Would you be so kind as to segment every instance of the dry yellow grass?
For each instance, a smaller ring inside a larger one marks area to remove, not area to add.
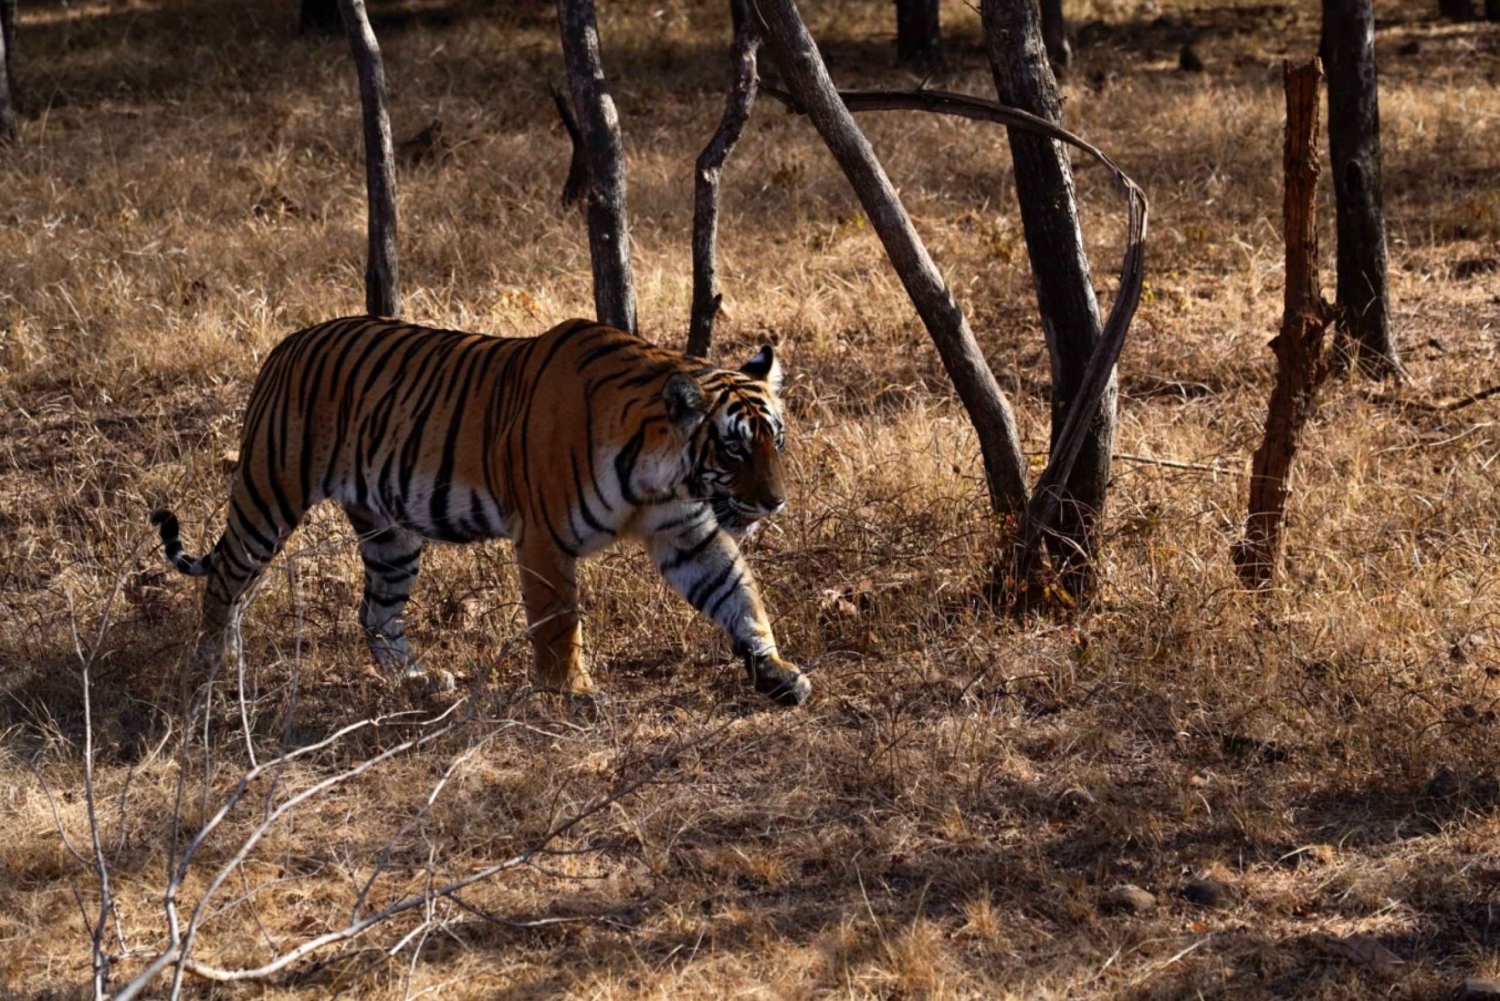
[[[976,450],[930,346],[839,174],[805,122],[763,104],[725,175],[723,358],[773,339],[788,363],[794,503],[752,550],[785,650],[813,671],[818,697],[804,712],[767,711],[744,690],[722,644],[628,551],[593,561],[585,577],[587,627],[602,698],[566,707],[527,695],[515,578],[507,547],[433,548],[409,619],[428,660],[483,683],[486,720],[510,719],[398,842],[378,901],[499,860],[675,743],[724,732],[666,764],[661,781],[567,833],[559,855],[476,888],[465,899],[494,916],[579,920],[516,928],[441,903],[443,929],[384,956],[420,917],[407,915],[356,944],[369,948],[247,996],[643,997],[1272,998],[1432,997],[1465,976],[1500,973],[1494,916],[1500,877],[1496,713],[1500,636],[1496,403],[1444,415],[1369,402],[1361,385],[1332,385],[1297,466],[1285,586],[1263,601],[1237,591],[1229,559],[1267,391],[1280,292],[1280,58],[1314,51],[1318,5],[1190,7],[1178,0],[1092,0],[1074,13],[1111,26],[1066,83],[1069,125],[1116,156],[1154,199],[1149,291],[1123,359],[1120,451],[1222,466],[1222,474],[1118,463],[1099,600],[1083,617],[1016,624],[985,606],[983,582],[1002,541],[988,517]],[[113,863],[128,974],[161,942],[160,895],[180,739],[166,716],[197,593],[160,560],[144,516],[170,497],[196,546],[219,530],[221,473],[258,360],[287,330],[361,306],[363,195],[354,77],[343,41],[295,38],[291,4],[118,0],[22,4],[19,78],[31,104],[20,146],[0,152],[0,996],[76,996],[88,982],[88,947],[74,887],[92,908],[93,878],[60,846],[38,771],[76,844],[86,844],[75,624],[87,639],[107,616],[94,691],[102,817]],[[456,155],[401,175],[402,273],[408,315],[435,323],[521,335],[590,309],[582,220],[556,206],[568,149],[543,90],[561,71],[549,2],[434,4],[382,29],[398,138],[441,118]],[[1500,347],[1499,28],[1443,25],[1381,2],[1382,114],[1395,319],[1417,399],[1454,397],[1494,380]],[[600,24],[627,137],[636,270],[645,332],[669,344],[686,336],[691,161],[719,115],[727,26],[716,2],[610,0]],[[1002,133],[976,124],[888,116],[863,121],[1016,404],[1029,448],[1045,449],[1047,371]],[[221,965],[248,962],[343,921],[369,868],[456,755],[500,724],[485,722],[339,790],[275,829],[224,893],[198,954]],[[294,743],[409,700],[367,672],[355,618],[360,571],[341,519],[324,515],[298,534],[247,616],[251,729],[263,755],[282,739],[290,684],[299,684]],[[893,59],[887,2],[808,2],[803,5],[841,83],[911,85]],[[1121,204],[1096,169],[1079,177],[1096,273],[1109,276],[1120,254]],[[942,86],[989,94],[975,13],[955,1],[944,6],[953,63]],[[283,776],[291,790],[392,745],[384,727]],[[1373,934],[1407,963],[1392,973],[1351,966],[1319,936]],[[219,795],[243,765],[239,718],[225,709],[211,734]],[[260,814],[259,794],[206,849],[188,899]],[[1206,874],[1231,885],[1232,901],[1211,911],[1181,898],[1183,881]],[[1127,881],[1159,895],[1148,914],[1109,914],[1104,894]],[[1203,28],[1204,76],[1175,72],[1183,22]],[[184,819],[202,820],[201,773],[194,771]],[[129,781],[127,821],[117,854],[116,803]]]

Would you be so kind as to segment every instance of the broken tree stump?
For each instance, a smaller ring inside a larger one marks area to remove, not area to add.
[[[1284,65],[1287,117],[1284,152],[1284,234],[1286,249],[1286,278],[1282,327],[1271,345],[1277,360],[1277,375],[1268,408],[1264,437],[1253,459],[1245,537],[1234,547],[1233,558],[1242,581],[1252,589],[1263,589],[1271,583],[1282,540],[1290,470],[1304,430],[1315,411],[1318,391],[1331,370],[1325,335],[1337,312],[1322,298],[1318,262],[1318,236],[1314,202],[1319,172],[1316,142],[1322,69],[1317,59],[1303,66]]]

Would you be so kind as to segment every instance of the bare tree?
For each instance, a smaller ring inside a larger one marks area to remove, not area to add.
[[[1040,0],[1041,31],[1047,54],[1054,65],[1065,68],[1070,64],[1072,51],[1066,36],[1066,25],[1062,0]]]
[[[901,62],[929,65],[942,63],[943,49],[940,22],[940,0],[895,0],[897,19],[897,43],[898,57]]]
[[[1052,367],[1052,441],[1054,450],[1071,408],[1075,406],[1086,369],[1100,340],[1099,312],[1077,214],[1072,173],[1067,154],[1058,142],[1012,129],[1009,134],[1016,189]],[[1112,379],[1062,493],[1056,534],[1048,538],[1053,558],[1065,571],[1065,585],[1077,596],[1092,587],[1092,567],[1106,501],[1115,425],[1116,388]],[[1035,0],[982,0],[981,14],[999,101],[1030,112],[1054,124],[1062,125],[1061,98],[1045,52]]]
[[[14,140],[16,136],[16,117],[15,104],[17,91],[14,77],[16,0],[0,0],[0,141]]]
[[[390,124],[386,108],[387,90],[379,46],[368,19],[363,0],[337,0],[358,72],[362,106],[368,205],[368,251],[366,277],[366,310],[370,315],[399,318],[401,314],[397,252],[397,217],[395,164]]]
[[[1371,0],[1323,0],[1323,53],[1328,75],[1329,147],[1337,209],[1337,303],[1342,311],[1336,342],[1340,358],[1354,360],[1365,373],[1376,377],[1399,376],[1402,368],[1391,332],[1386,241],[1382,205],[1377,77],[1374,49],[1375,22]]]
[[[754,0],[769,49],[793,97],[805,111],[849,180],[938,351],[975,428],[995,509],[1021,516],[1028,499],[1024,460],[1012,411],[962,313],[917,234],[873,150],[840,97],[792,0]]]
[[[1033,577],[1041,538],[1056,518],[1061,485],[1067,481],[1106,393],[1142,292],[1148,205],[1143,191],[1104,153],[1066,130],[1031,113],[969,96],[933,90],[837,92],[792,0],[755,0],[773,57],[792,93],[767,86],[765,92],[808,115],[854,187],[941,356],[976,429],[996,512],[1022,515],[1014,565],[1016,588],[1024,593]],[[1121,268],[1120,287],[1099,344],[1084,373],[1075,406],[1071,410],[1035,491],[1028,497],[1011,410],[953,299],[943,284],[870,147],[848,112],[918,110],[994,122],[1074,145],[1103,163],[1126,194],[1129,206],[1125,259]]]
[[[557,0],[563,53],[582,141],[588,156],[587,220],[596,313],[598,321],[634,333],[637,328],[626,209],[626,173],[618,113],[608,90],[601,59],[594,0]]]
[[[1277,376],[1268,408],[1264,437],[1254,456],[1245,534],[1232,553],[1239,573],[1246,586],[1260,589],[1271,583],[1281,541],[1291,463],[1299,446],[1303,429],[1315,410],[1318,389],[1329,371],[1323,340],[1335,312],[1321,297],[1315,200],[1318,175],[1317,126],[1321,68],[1316,60],[1303,67],[1284,66],[1287,112],[1284,154],[1284,223],[1286,254],[1286,277],[1282,328],[1271,344],[1277,359]]]
[[[730,0],[734,28],[733,47],[734,75],[721,122],[695,164],[695,196],[692,245],[693,261],[693,295],[686,353],[706,357],[711,344],[714,324],[722,303],[722,295],[718,287],[716,250],[720,196],[720,181],[724,163],[738,141],[753,109],[758,84],[757,55],[760,39],[758,28],[748,14],[748,0]]]

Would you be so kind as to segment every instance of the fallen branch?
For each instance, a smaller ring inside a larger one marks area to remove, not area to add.
[[[1366,399],[1370,402],[1383,405],[1390,405],[1436,413],[1452,413],[1496,396],[1500,394],[1500,384],[1440,404],[1383,393],[1364,393]]]
[[[1113,452],[1114,458],[1142,465],[1149,465],[1182,470],[1198,471],[1235,476],[1248,475],[1241,470],[1232,468],[1208,464],[1158,458],[1127,453]]]

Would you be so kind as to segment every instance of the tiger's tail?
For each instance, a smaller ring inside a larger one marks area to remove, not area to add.
[[[183,574],[193,577],[207,576],[211,569],[211,554],[198,558],[187,556],[184,552],[180,537],[179,523],[174,513],[164,508],[152,513],[150,520],[159,530],[164,546],[167,559]]]

